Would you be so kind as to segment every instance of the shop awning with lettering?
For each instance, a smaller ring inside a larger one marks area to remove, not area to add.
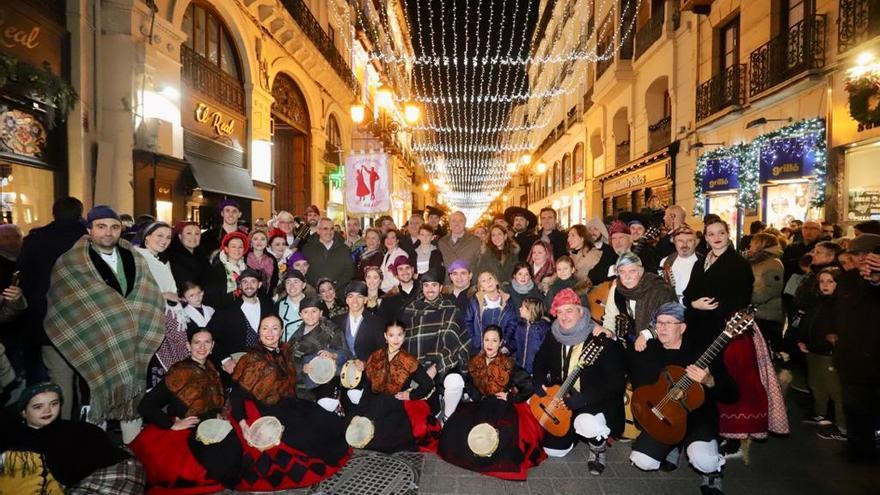
[[[703,192],[719,192],[739,189],[740,186],[738,176],[740,166],[739,159],[734,156],[728,156],[724,157],[716,158],[706,160],[705,169],[703,176]]]
[[[778,138],[767,141],[760,149],[760,183],[766,183],[781,180],[805,179],[814,175],[815,171],[817,141],[825,137],[819,133],[809,132],[799,136]]]
[[[247,170],[239,167],[224,165],[212,162],[197,155],[188,155],[186,158],[198,187],[205,191],[258,201],[262,201]]]

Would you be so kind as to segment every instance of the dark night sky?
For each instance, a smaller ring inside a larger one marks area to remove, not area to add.
[[[537,22],[539,0],[405,0],[410,24],[412,41],[416,56],[448,56],[490,58],[497,56],[521,57],[529,53],[532,33]],[[414,71],[415,88],[418,95],[429,96],[483,95],[520,93],[527,91],[526,67],[481,63],[477,67],[417,65]],[[451,126],[489,127],[508,124],[510,103],[496,102],[462,103],[426,105],[427,123],[436,126]],[[493,145],[498,143],[498,134],[438,134],[432,139],[425,135],[420,135],[418,141],[441,144],[464,143],[478,145]],[[475,181],[461,181],[452,179],[453,189],[459,191],[482,190]],[[495,153],[477,152],[458,157],[470,159],[474,163],[484,163]]]

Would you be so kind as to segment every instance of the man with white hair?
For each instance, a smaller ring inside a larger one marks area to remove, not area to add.
[[[328,218],[322,218],[318,223],[318,241],[305,243],[301,249],[310,267],[305,274],[308,282],[313,286],[317,286],[317,281],[323,278],[327,278],[333,281],[336,288],[341,291],[351,280],[354,274],[354,268],[350,249],[345,244],[335,233],[332,220]]]
[[[593,475],[600,475],[606,467],[606,440],[610,436],[619,438],[623,431],[625,421],[623,398],[625,387],[625,368],[622,348],[615,341],[607,340],[595,363],[583,369],[564,400],[564,406],[572,411],[573,420],[567,434],[559,438],[546,433],[544,440],[544,450],[550,457],[563,457],[571,451],[578,437],[585,439],[589,446],[588,468]],[[557,319],[551,324],[551,334],[546,337],[534,359],[533,374],[537,395],[546,394],[545,386],[562,383],[574,371],[588,340],[610,332],[594,323],[584,303],[572,289],[566,287],[554,297],[550,311]]]
[[[706,400],[702,405],[687,414],[687,429],[684,440],[678,445],[668,445],[653,438],[649,431],[643,431],[633,444],[630,460],[637,468],[646,471],[671,471],[677,468],[681,450],[686,449],[689,462],[702,476],[701,493],[705,495],[722,495],[721,470],[725,460],[718,449],[718,415],[717,402],[733,403],[737,401],[739,393],[736,384],[727,372],[722,358],[716,359],[710,364],[708,369],[699,367],[694,364],[705,349],[694,348],[685,342],[682,337],[687,328],[684,318],[685,308],[676,301],[659,306],[653,317],[657,338],[649,340],[645,349],[640,352],[639,359],[633,363],[630,376],[634,388],[655,383],[669,364],[684,367],[689,378],[706,389]]]
[[[476,262],[481,248],[481,243],[479,238],[465,231],[466,225],[466,218],[463,212],[457,211],[450,215],[449,222],[449,233],[438,240],[438,247],[442,254],[444,266],[450,266],[455,260],[462,260],[466,262],[468,266],[476,266]]]

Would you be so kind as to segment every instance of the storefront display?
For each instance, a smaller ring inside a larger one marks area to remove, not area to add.
[[[763,137],[756,141],[755,145],[758,149],[759,161],[759,180],[763,186],[763,202],[764,220],[767,225],[780,228],[788,225],[790,220],[801,220],[823,218],[820,198],[824,197],[824,155],[825,143],[824,125],[812,126],[795,124],[789,128],[784,128],[773,135]]]
[[[51,205],[58,192],[67,186],[58,182],[57,172],[59,164],[65,163],[65,133],[64,118],[77,99],[76,93],[63,75],[65,29],[54,19],[50,19],[23,2],[6,2],[0,8],[0,24],[3,28],[0,34],[0,118],[0,211],[3,221],[17,224],[25,234],[32,228],[51,221]]]
[[[846,176],[846,221],[854,223],[869,220],[880,220],[880,176],[877,166],[880,155],[880,147],[876,143],[848,149],[845,156]]]
[[[735,155],[712,155],[707,158],[701,158],[702,190],[705,194],[705,212],[719,215],[729,226],[731,230],[731,238],[738,243],[741,230],[741,212],[739,208],[738,196],[740,187],[739,179],[740,161]]]
[[[676,167],[667,148],[659,152],[647,156],[628,165],[602,175],[597,178],[602,187],[603,205],[603,216],[616,215],[624,211],[641,211],[647,207],[649,201],[666,206],[674,203],[672,177],[672,170]]]

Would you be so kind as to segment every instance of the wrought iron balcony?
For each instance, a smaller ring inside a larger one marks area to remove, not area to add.
[[[821,15],[812,15],[797,23],[787,31],[775,37],[751,53],[750,58],[750,95],[754,96],[805,71],[820,68],[825,65],[825,17]]]
[[[863,42],[876,36],[880,35],[880,0],[840,0],[839,4],[838,29],[838,52],[841,53],[850,50]]]
[[[596,79],[598,80],[614,62],[614,53],[611,39],[606,39],[599,42],[597,49],[597,54],[608,57],[604,59],[597,60],[596,65]]]
[[[649,142],[649,151],[653,152],[669,145],[671,141],[671,116],[666,116],[655,123],[648,126]]]
[[[630,140],[628,139],[616,144],[615,157],[615,166],[618,167],[623,165],[630,161]]]
[[[220,103],[243,114],[245,110],[245,97],[242,83],[237,79],[223,71],[218,65],[212,62],[185,45],[181,45],[181,62],[182,66],[181,75],[182,81],[188,86],[214,98]]]
[[[745,101],[745,87],[746,64],[738,64],[728,68],[714,77],[698,86],[696,98],[696,112],[698,121],[706,118],[732,105],[742,105]]]
[[[283,5],[306,35],[321,53],[338,75],[352,91],[357,91],[358,83],[349,65],[339,52],[331,39],[303,0],[282,0]]]
[[[637,31],[635,38],[635,59],[637,59],[643,54],[662,36],[665,17],[665,9],[662,8],[652,14],[652,16],[647,24]]]

